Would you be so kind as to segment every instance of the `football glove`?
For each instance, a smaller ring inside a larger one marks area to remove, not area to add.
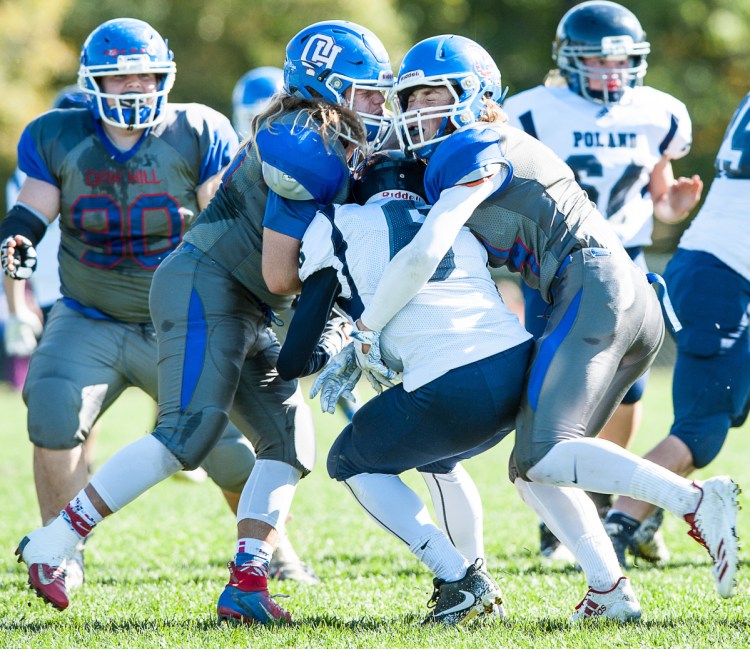
[[[317,377],[311,388],[309,397],[314,398],[320,391],[321,412],[334,414],[336,404],[341,397],[356,404],[356,398],[352,391],[361,377],[362,371],[357,364],[353,344],[349,344],[329,361]]]
[[[14,279],[28,279],[35,269],[37,262],[37,255],[34,247],[28,238],[18,235],[14,237],[7,237],[0,245],[0,262],[6,275]]]
[[[32,311],[27,311],[22,314],[9,314],[5,324],[4,333],[4,343],[6,354],[12,357],[29,357],[37,345],[38,336],[40,336],[42,331],[42,323],[38,317]]]
[[[380,350],[380,332],[374,331],[353,329],[349,335],[354,341],[354,346],[356,353],[356,360],[358,365],[364,372],[369,382],[378,395],[382,392],[383,388],[390,388],[400,383],[400,373],[390,369],[382,362]],[[365,345],[369,345],[368,351],[364,352],[361,348]]]

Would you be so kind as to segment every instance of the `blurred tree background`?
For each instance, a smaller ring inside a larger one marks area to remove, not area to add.
[[[15,165],[15,146],[25,123],[48,108],[58,89],[75,81],[79,49],[88,32],[109,18],[128,16],[147,20],[168,39],[179,69],[171,100],[202,102],[230,115],[233,83],[248,69],[261,65],[282,65],[286,41],[300,29],[317,20],[337,18],[357,21],[378,34],[390,52],[395,71],[410,44],[438,33],[458,33],[479,41],[494,57],[512,94],[540,83],[551,66],[551,45],[559,18],[576,2],[559,0],[369,0],[40,0],[0,0],[0,164],[0,178],[7,179]],[[652,46],[646,83],[676,96],[687,104],[695,127],[692,154],[674,164],[677,175],[701,174],[707,187],[713,177],[713,161],[726,126],[741,97],[750,89],[750,0],[624,0],[624,4],[638,16]],[[668,250],[674,246],[680,230],[657,230],[656,247]]]

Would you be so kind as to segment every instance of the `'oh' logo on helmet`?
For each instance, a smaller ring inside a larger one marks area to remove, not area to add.
[[[315,75],[316,69],[322,66],[328,69],[332,68],[335,60],[340,52],[342,51],[342,47],[336,45],[334,40],[330,36],[322,34],[315,34],[310,39],[306,45],[301,56],[302,62],[307,69],[306,73],[311,76]]]

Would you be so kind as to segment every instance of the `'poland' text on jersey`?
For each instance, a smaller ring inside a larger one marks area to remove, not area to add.
[[[406,391],[412,391],[451,370],[507,350],[531,337],[503,303],[486,267],[487,254],[467,228],[463,228],[430,280],[417,294],[385,327],[381,336],[381,348],[384,360],[392,367],[404,371],[403,384]],[[393,256],[412,240],[429,210],[424,204],[406,200],[383,199],[369,202],[366,206],[344,205],[319,213],[305,233],[302,244],[300,277],[303,281],[318,270],[330,267],[336,269],[342,290],[339,302],[353,319],[358,317],[373,295],[384,269]]]
[[[503,105],[513,124],[539,139],[557,153],[574,171],[579,182],[614,228],[626,248],[651,244],[653,201],[647,190],[651,173],[663,155],[673,159],[681,158],[688,153],[691,143],[691,122],[685,105],[670,95],[649,87],[639,86],[627,90],[621,102],[606,107],[587,100],[565,87],[549,87],[539,86],[508,98]]]

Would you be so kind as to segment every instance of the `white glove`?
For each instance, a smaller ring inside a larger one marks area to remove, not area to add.
[[[332,415],[335,411],[336,402],[342,397],[355,404],[357,400],[353,391],[363,371],[357,365],[353,344],[349,344],[331,359],[321,371],[312,386],[309,397],[313,398],[320,392],[321,411]]]
[[[22,236],[7,237],[0,245],[0,262],[6,275],[14,279],[28,279],[33,272],[37,264],[37,254],[30,240]]]
[[[6,354],[12,357],[29,357],[37,346],[37,340],[42,331],[42,323],[38,317],[31,311],[24,311],[23,313],[13,314],[9,314],[5,324],[4,335],[4,343]]]
[[[383,388],[389,388],[398,384],[401,377],[400,373],[389,368],[382,362],[380,350],[380,332],[374,331],[353,329],[349,335],[354,341],[357,363],[364,373],[373,388],[378,394],[382,393]],[[362,349],[362,345],[369,345],[369,350],[365,353]]]

